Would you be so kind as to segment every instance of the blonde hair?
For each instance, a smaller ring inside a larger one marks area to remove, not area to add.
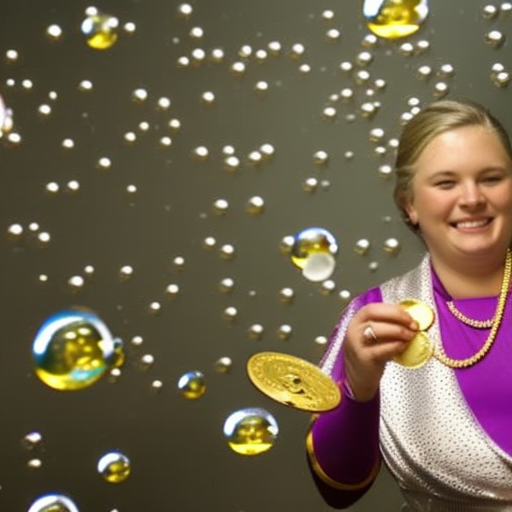
[[[432,103],[425,107],[407,123],[402,132],[399,143],[395,164],[395,180],[394,197],[395,203],[401,212],[408,226],[416,230],[410,223],[405,207],[412,198],[412,189],[411,185],[415,170],[414,165],[426,147],[436,136],[453,129],[475,125],[488,127],[496,133],[512,162],[512,148],[508,134],[503,125],[485,108],[476,102],[455,100],[441,100]]]

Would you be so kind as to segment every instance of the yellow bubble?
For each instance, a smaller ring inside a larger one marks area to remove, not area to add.
[[[199,371],[191,371],[186,373],[181,376],[178,382],[178,388],[181,393],[185,398],[192,399],[197,399],[202,397],[206,391],[206,387],[205,378],[203,373]]]
[[[302,270],[307,269],[312,262],[316,266],[324,259],[332,267],[334,258],[338,251],[338,245],[334,236],[328,231],[319,227],[312,227],[303,230],[296,234],[293,238],[290,254],[290,258],[295,265]],[[313,261],[309,262],[310,258]]]
[[[420,27],[428,15],[429,9],[427,0],[365,0],[363,7],[363,14],[367,22],[367,26],[372,32],[378,36],[389,39],[395,39],[408,36],[418,31]]]
[[[118,19],[110,15],[97,13],[88,16],[82,23],[81,28],[82,32],[87,38],[87,44],[92,48],[101,50],[110,48],[114,45],[118,37],[117,29],[119,24]]]
[[[86,388],[100,379],[110,368],[121,365],[124,358],[121,340],[113,338],[105,324],[93,312],[78,310],[67,310],[58,313],[48,318],[36,334],[32,347],[35,372],[43,382],[54,389],[63,390],[76,390]]]
[[[124,454],[117,452],[109,452],[101,457],[96,468],[105,481],[112,483],[120,483],[127,479],[131,471],[131,467],[130,460]]]
[[[239,410],[233,413],[226,419],[223,430],[229,446],[236,453],[249,456],[254,455],[258,455],[267,451],[272,448],[277,438],[279,429],[276,421],[268,411],[258,408],[249,408]]]
[[[69,498],[63,495],[53,494],[48,494],[37,499],[29,508],[28,512],[79,512],[79,510],[73,501]]]

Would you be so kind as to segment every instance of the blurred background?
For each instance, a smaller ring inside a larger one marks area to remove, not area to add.
[[[246,361],[260,351],[284,352],[317,364],[342,309],[356,294],[412,266],[422,254],[421,244],[405,229],[392,201],[394,150],[402,125],[423,105],[440,97],[469,98],[484,103],[511,129],[509,74],[511,70],[512,4],[471,0],[388,1],[378,2],[319,0],[246,1],[104,0],[99,4],[61,0],[2,0],[0,15],[0,292],[2,337],[0,344],[0,511],[18,512],[127,512],[176,509],[185,512],[329,511],[307,472],[304,441],[311,415],[280,405],[258,391],[247,377]],[[375,486],[351,511],[399,510],[402,499],[384,468]],[[94,369],[73,373],[67,365],[76,336]],[[407,25],[397,34],[397,19]]]

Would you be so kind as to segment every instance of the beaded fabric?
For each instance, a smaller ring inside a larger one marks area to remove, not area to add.
[[[474,511],[489,511],[512,512],[512,458],[489,439],[472,414],[462,395],[453,370],[433,357],[427,364],[417,369],[411,369],[389,362],[381,382],[381,415],[380,438],[382,452],[387,465],[396,478],[407,501],[408,511],[433,511],[437,512]],[[415,297],[435,309],[429,258],[427,254],[420,266],[401,277],[390,280],[381,287],[384,302],[396,303],[404,297]],[[439,325],[437,319],[428,334],[440,341]]]

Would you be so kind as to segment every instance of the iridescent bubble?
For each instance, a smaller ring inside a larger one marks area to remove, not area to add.
[[[328,230],[318,227],[311,227],[301,231],[294,236],[290,254],[290,258],[295,265],[309,275],[322,274],[321,268],[326,267],[325,273],[332,272],[332,268],[334,264],[334,257],[338,251],[338,245],[334,236]]]
[[[53,315],[46,320],[37,333],[33,343],[32,352],[36,375],[47,385],[57,390],[77,390],[85,388],[95,383],[111,368],[122,364],[123,356],[122,343],[119,339],[114,339],[104,322],[95,314],[86,310],[65,310]]]
[[[245,408],[237,411],[231,414],[225,421],[223,431],[228,443],[229,447],[238,454],[250,456],[254,455],[258,455],[267,451],[272,448],[277,438],[279,430],[277,422],[269,412],[260,408]]]
[[[389,39],[395,39],[408,36],[418,31],[420,27],[428,15],[429,10],[427,0],[404,0],[400,1],[392,0],[365,0],[363,7],[363,14],[367,22],[367,26],[372,32],[378,36]]]
[[[102,456],[98,462],[97,468],[98,472],[103,478],[106,481],[110,483],[120,483],[127,479],[131,471],[131,467],[129,458],[123,454],[118,452],[111,452]]]
[[[197,399],[202,397],[206,391],[206,386],[205,377],[203,373],[199,371],[189,371],[181,376],[178,382],[178,388],[180,392],[185,398],[190,399]]]
[[[63,495],[55,494],[49,494],[39,498],[33,502],[28,511],[29,512],[79,512],[79,510],[73,501],[69,498]]]
[[[92,48],[102,50],[107,49],[113,46],[117,40],[118,36],[117,30],[119,23],[116,17],[106,14],[97,13],[88,16],[82,23],[81,28],[82,33],[87,37],[87,44]]]

